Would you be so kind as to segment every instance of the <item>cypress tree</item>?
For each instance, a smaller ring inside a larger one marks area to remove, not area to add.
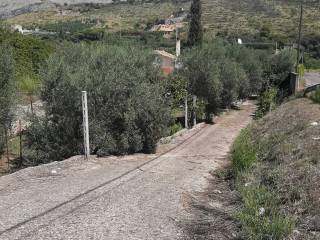
[[[201,45],[203,37],[203,30],[201,20],[202,11],[201,8],[201,0],[193,0],[190,10],[191,19],[189,28],[188,43],[189,46]]]

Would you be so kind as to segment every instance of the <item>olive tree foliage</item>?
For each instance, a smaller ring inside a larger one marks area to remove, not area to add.
[[[267,63],[267,53],[263,50],[255,50],[247,48],[243,46],[237,45],[230,45],[228,48],[228,52],[229,56],[235,60],[239,64],[240,64],[245,73],[248,80],[247,84],[249,84],[247,95],[255,94],[259,94],[265,83],[264,73],[265,63]]]
[[[10,128],[13,115],[12,108],[14,100],[15,84],[15,77],[14,62],[13,55],[11,50],[8,46],[4,45],[0,45],[0,155],[3,154],[3,150],[5,146],[5,137],[6,131]]]
[[[83,45],[70,45],[50,57],[46,65],[41,72],[42,83],[41,98],[44,102],[46,115],[42,118],[35,118],[27,134],[27,144],[30,150],[30,156],[31,164],[37,164],[50,161],[61,160],[83,152],[82,129],[81,91],[86,90],[88,94],[90,140],[92,153],[102,156],[113,154],[118,155],[139,152],[149,153],[154,152],[158,141],[164,134],[171,119],[170,111],[159,70],[152,66],[152,56],[146,51],[131,47],[97,44]]]
[[[184,65],[185,63],[183,74],[189,81],[189,92],[207,101],[207,106],[206,113],[208,117],[212,113],[217,113],[220,108],[230,107],[232,103],[238,99],[244,99],[250,94],[250,82],[247,75],[247,72],[242,64],[238,61],[236,57],[231,54],[232,51],[228,51],[231,46],[219,39],[209,39],[203,43],[202,47],[192,48],[186,55],[184,59]]]
[[[295,62],[296,56],[295,58],[296,53],[291,50],[283,50],[278,54],[274,55],[270,55],[264,58],[265,59],[264,70],[264,75],[265,83],[263,87],[260,92],[256,117],[261,117],[270,111],[274,109],[274,107],[282,102],[284,98],[283,93],[279,88],[280,84],[284,81],[289,77],[290,72],[294,71]]]
[[[269,64],[270,68],[268,72],[267,70],[266,73],[269,83],[269,85],[278,86],[287,78],[290,72],[294,71],[294,69],[296,58],[296,52],[289,49],[288,50],[284,50],[279,53],[279,54],[270,56]]]

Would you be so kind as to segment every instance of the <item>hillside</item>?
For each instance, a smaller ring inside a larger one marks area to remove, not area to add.
[[[290,42],[296,39],[299,13],[299,6],[295,1],[279,0],[244,0],[240,1],[234,0],[203,0],[203,20],[205,28],[210,32],[221,33],[233,36],[240,36],[247,38],[258,33],[264,27],[264,34],[279,41],[284,40]],[[27,25],[53,23],[59,21],[67,21],[79,19],[92,18],[98,19],[106,23],[105,25],[111,30],[128,29],[136,29],[139,24],[152,23],[158,18],[162,19],[171,15],[173,11],[181,7],[188,9],[191,3],[187,1],[180,1],[158,2],[150,1],[146,3],[137,2],[133,4],[124,4],[100,5],[98,8],[85,6],[80,7],[72,7],[71,3],[76,4],[85,0],[58,0],[50,1],[30,0],[29,4],[42,4],[57,3],[62,4],[67,1],[70,6],[59,6],[60,13],[56,7],[48,10],[22,14],[18,16],[8,19],[8,23],[12,24],[14,23]],[[305,5],[305,15],[304,34],[308,36],[311,35],[319,35],[320,29],[319,1],[308,1]],[[14,1],[4,0],[2,9],[18,8],[27,5],[27,1]],[[89,0],[88,2],[100,2],[107,3],[111,0]],[[61,12],[61,8],[67,12]]]
[[[34,11],[45,10],[54,8],[58,5],[71,4],[77,4],[86,2],[87,3],[109,3],[112,1],[108,0],[1,0],[0,3],[0,19],[3,18],[19,15],[32,12]]]

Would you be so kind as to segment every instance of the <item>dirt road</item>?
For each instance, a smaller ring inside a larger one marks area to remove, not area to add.
[[[320,72],[306,72],[304,77],[306,81],[306,87],[308,87],[318,84],[320,84]]]
[[[249,104],[243,106],[243,110],[230,112],[219,119],[215,125],[208,125],[198,131],[191,131],[176,139],[175,148],[168,152],[159,156],[153,155],[137,155],[120,158],[112,157],[104,159],[92,159],[86,162],[80,156],[61,162],[23,170],[11,175],[0,177],[0,239],[30,239],[34,240],[55,239],[95,239],[122,240],[183,239],[183,233],[177,224],[180,219],[188,217],[187,205],[185,200],[190,192],[201,191],[207,186],[206,178],[211,170],[216,169],[224,161],[232,142],[242,128],[250,122],[250,117],[254,107]]]

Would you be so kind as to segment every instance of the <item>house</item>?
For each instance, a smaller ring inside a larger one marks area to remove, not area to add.
[[[154,65],[159,66],[162,70],[163,74],[166,76],[171,75],[174,71],[175,69],[179,69],[184,66],[182,64],[179,60],[179,57],[181,53],[181,44],[178,30],[177,28],[176,45],[176,55],[174,55],[163,50],[155,50],[154,52],[156,56],[154,63]]]
[[[12,27],[12,31],[15,32],[23,33],[23,27],[20,25],[15,25],[13,26]]]
[[[175,65],[177,57],[174,55],[162,50],[155,50],[154,53],[156,54],[156,58],[154,62],[155,65],[159,65],[164,75],[167,76],[173,73],[175,68]]]

